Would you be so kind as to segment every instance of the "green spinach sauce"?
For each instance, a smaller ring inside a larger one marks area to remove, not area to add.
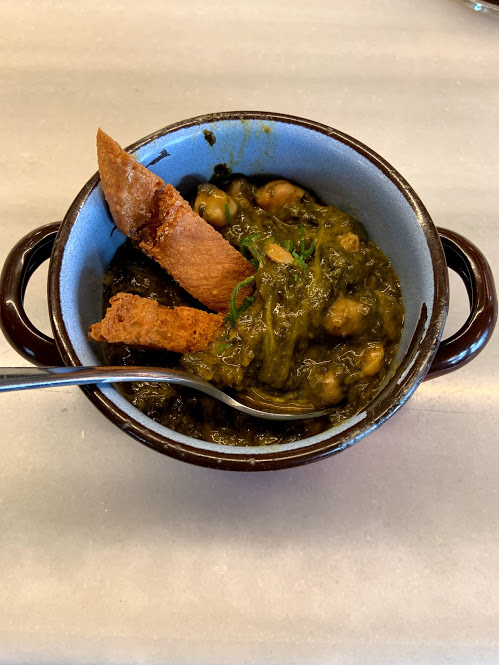
[[[274,195],[278,189],[242,178],[231,178],[219,184],[230,195],[232,214],[228,205],[218,231],[255,264],[254,293],[241,305],[231,307],[223,337],[212,344],[207,352],[183,355],[105,344],[102,348],[104,364],[145,365],[179,367],[193,372],[221,386],[285,403],[305,403],[318,407],[334,406],[332,412],[326,417],[287,423],[258,420],[239,413],[211,398],[185,388],[153,383],[120,384],[118,388],[128,401],[155,420],[177,432],[216,443],[245,446],[282,443],[317,434],[355,414],[374,398],[384,381],[395,358],[403,327],[404,311],[398,278],[386,255],[369,239],[360,223],[337,207],[324,205],[307,191],[275,209],[263,203],[262,193]],[[151,298],[167,306],[186,305],[205,309],[174,282],[159,265],[142,254],[127,240],[113,258],[104,281],[103,308],[114,294],[123,291]],[[204,197],[211,192],[204,184]]]

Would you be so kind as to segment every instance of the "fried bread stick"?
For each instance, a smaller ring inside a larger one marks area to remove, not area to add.
[[[158,218],[159,224],[151,235],[146,230],[139,245],[140,249],[146,254],[157,261],[181,286],[198,300],[211,309],[218,312],[227,312],[229,308],[229,299],[235,287],[255,272],[254,266],[217,231],[197,214],[172,185],[167,184],[160,193],[158,199],[159,205]],[[247,286],[238,293],[238,305],[253,291]]]
[[[151,223],[157,212],[157,196],[159,191],[164,185],[164,181],[138,162],[115,141],[99,128],[97,135],[97,153],[99,170],[104,194],[109,206],[116,227],[125,235],[135,240],[140,239],[140,230]]]
[[[126,235],[133,239],[142,251],[154,259],[173,276],[176,281],[195,298],[212,310],[226,313],[229,309],[229,299],[235,287],[242,281],[254,273],[254,266],[219,233],[196,213],[172,185],[165,185],[162,180],[137,162],[100,128],[97,135],[98,162],[103,190],[116,226]],[[247,287],[238,293],[238,305],[251,293],[251,287]]]
[[[118,343],[155,349],[162,349],[182,353],[205,351],[209,346],[223,331],[223,316],[184,306],[170,308],[160,305],[157,301],[128,293],[119,293],[110,299],[110,305],[102,322],[89,326],[89,339],[100,342]]]

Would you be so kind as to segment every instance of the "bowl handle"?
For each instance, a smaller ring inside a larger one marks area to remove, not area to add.
[[[450,230],[438,228],[448,267],[455,271],[464,282],[470,302],[470,313],[464,325],[454,334],[441,342],[426,377],[432,378],[457,369],[473,359],[485,346],[492,335],[498,316],[498,305],[493,276],[489,264],[479,249],[466,238]]]
[[[61,223],[57,221],[34,230],[21,239],[13,248],[7,256],[0,278],[0,326],[6,338],[11,345],[19,354],[32,363],[38,365],[57,366],[63,364],[62,360],[54,340],[37,329],[28,318],[24,309],[24,298],[27,285],[34,271],[46,260],[50,257],[56,236]]]

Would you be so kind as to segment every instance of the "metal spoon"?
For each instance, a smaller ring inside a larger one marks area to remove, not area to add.
[[[325,415],[328,411],[313,411],[305,406],[297,405],[285,406],[262,400],[256,402],[249,397],[238,396],[247,403],[240,402],[199,377],[183,371],[163,368],[114,366],[88,367],[42,367],[0,368],[0,392],[46,387],[139,381],[150,381],[184,385],[207,394],[244,413],[260,418],[272,420],[297,420]],[[256,406],[249,406],[252,402]]]

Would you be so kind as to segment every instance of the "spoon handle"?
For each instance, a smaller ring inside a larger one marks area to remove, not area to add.
[[[114,366],[84,367],[12,367],[0,368],[0,392],[36,388],[104,383],[140,381],[153,381],[191,385],[195,384],[196,388],[212,394],[213,386],[201,379],[185,372],[163,368]]]

